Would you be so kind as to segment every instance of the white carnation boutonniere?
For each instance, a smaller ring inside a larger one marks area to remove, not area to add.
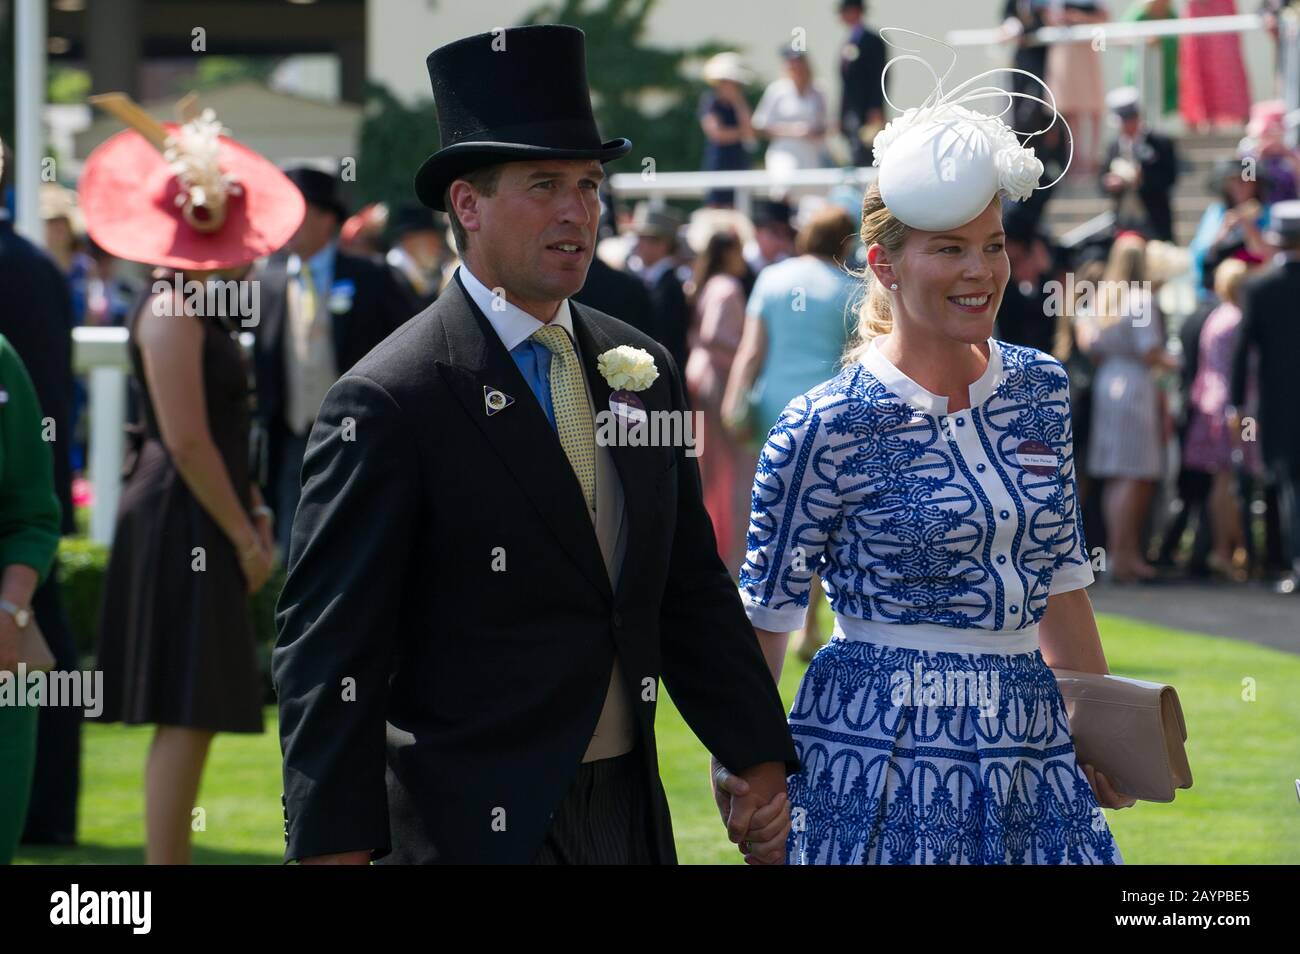
[[[609,350],[599,355],[597,365],[599,371],[612,389],[623,391],[641,391],[649,387],[660,376],[653,357],[648,351],[624,345]]]

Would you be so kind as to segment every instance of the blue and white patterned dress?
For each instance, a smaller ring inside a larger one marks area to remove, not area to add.
[[[819,574],[837,620],[832,640],[814,658],[800,686],[789,720],[803,768],[788,780],[793,823],[787,861],[812,864],[939,863],[1122,863],[1121,855],[1076,757],[1061,696],[1038,648],[1037,628],[1049,595],[1081,588],[1094,581],[1078,512],[1067,374],[1049,354],[990,339],[988,368],[970,387],[971,408],[947,415],[947,401],[906,377],[873,345],[863,360],[789,404],[769,435],[758,466],[741,590],[752,624],[765,630],[793,631],[804,623],[813,572]]]

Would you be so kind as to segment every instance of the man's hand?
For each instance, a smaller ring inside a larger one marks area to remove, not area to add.
[[[371,860],[371,852],[367,850],[354,851],[316,856],[301,859],[299,864],[306,865],[369,865]]]
[[[784,763],[778,762],[761,763],[740,773],[732,773],[713,758],[711,776],[715,800],[727,829],[730,840],[737,845],[748,864],[781,864],[784,860],[786,839],[790,829],[790,816]]]

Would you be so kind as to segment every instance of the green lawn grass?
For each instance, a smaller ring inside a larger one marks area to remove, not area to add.
[[[1192,634],[1116,617],[1099,617],[1110,667],[1117,673],[1172,683],[1179,690],[1189,730],[1188,750],[1196,785],[1169,804],[1145,803],[1107,815],[1125,859],[1129,864],[1252,863],[1300,863],[1300,809],[1296,802],[1295,779],[1300,770],[1300,657],[1237,641]],[[280,863],[283,846],[278,745],[273,710],[267,710],[267,732],[261,736],[219,736],[215,742],[199,800],[206,813],[206,830],[195,834],[196,864]],[[142,863],[142,768],[151,728],[87,725],[84,736],[80,845],[70,849],[20,847],[18,863]],[[679,857],[683,863],[742,863],[737,851],[727,841],[707,786],[708,756],[665,695],[660,705],[657,725],[661,770],[671,805]],[[791,655],[780,687],[788,707],[804,667]],[[1253,680],[1255,701],[1243,701],[1243,680]]]

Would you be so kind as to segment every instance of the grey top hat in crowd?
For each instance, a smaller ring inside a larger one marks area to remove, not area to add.
[[[654,209],[645,201],[636,206],[632,219],[631,230],[635,235],[659,238],[675,243],[682,223],[678,216],[667,208]]]
[[[1300,244],[1300,200],[1289,200],[1275,203],[1270,206],[1270,225],[1264,237],[1272,244],[1279,246],[1292,246]]]

